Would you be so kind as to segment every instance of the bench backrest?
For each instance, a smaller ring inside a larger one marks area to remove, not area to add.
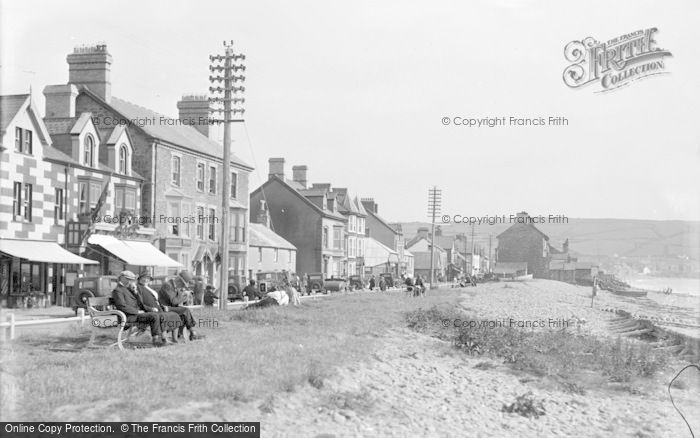
[[[106,309],[111,304],[111,297],[87,297],[87,307],[88,313],[92,316],[94,316],[94,312],[98,311],[98,308]]]

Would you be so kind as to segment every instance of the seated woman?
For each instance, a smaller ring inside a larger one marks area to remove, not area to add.
[[[267,293],[266,296],[259,301],[252,304],[247,305],[242,309],[260,308],[278,305],[280,306],[289,305],[289,297],[286,291],[282,290]]]

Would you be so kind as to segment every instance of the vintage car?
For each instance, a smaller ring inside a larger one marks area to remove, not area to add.
[[[306,283],[306,293],[310,294],[313,292],[323,293],[327,293],[325,286],[325,282],[322,273],[311,273],[307,274]]]
[[[400,279],[394,279],[392,274],[390,273],[381,273],[379,277],[383,278],[387,288],[398,286],[399,286]],[[377,282],[377,285],[379,285],[379,282]]]
[[[325,279],[324,284],[325,290],[328,292],[333,292],[346,291],[348,288],[348,284],[347,280],[341,277],[333,277]]]
[[[348,281],[348,288],[354,290],[364,290],[367,285],[367,284],[362,277],[363,276],[357,275],[350,275]]]
[[[89,277],[77,278],[73,286],[71,297],[71,307],[76,313],[78,308],[86,308],[87,300],[88,297],[110,297],[112,292],[116,287],[118,283],[117,277],[112,275],[105,275],[107,276]]]
[[[284,280],[288,277],[288,273],[285,271],[262,271],[256,273],[256,277],[257,287],[259,291],[263,294],[277,290],[281,289],[284,285]]]
[[[230,271],[229,270],[228,287],[228,300],[232,301],[243,300],[243,290],[248,282],[247,278],[244,276],[238,275]]]

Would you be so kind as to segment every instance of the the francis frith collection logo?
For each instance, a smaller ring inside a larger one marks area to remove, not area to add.
[[[648,28],[619,36],[604,42],[600,42],[591,37],[570,42],[565,47],[565,54],[566,60],[572,63],[563,71],[563,79],[566,85],[572,88],[579,88],[587,85],[598,84],[601,89],[595,92],[605,92],[614,90],[646,77],[667,73],[664,57],[672,57],[671,52],[658,47],[654,38],[658,28]]]

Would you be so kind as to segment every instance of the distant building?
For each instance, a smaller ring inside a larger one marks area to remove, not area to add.
[[[498,278],[513,278],[523,276],[530,274],[528,270],[528,262],[497,262],[493,268],[493,274]]]
[[[248,278],[255,278],[255,273],[263,271],[296,271],[296,247],[269,228],[269,219],[265,206],[261,205],[259,209],[258,223],[250,222],[249,227],[250,236],[249,241],[248,265],[250,270]]]
[[[429,280],[431,273],[431,254],[433,245],[430,239],[428,228],[422,227],[418,229],[418,234],[406,243],[406,249],[410,251],[414,256],[414,271],[415,275],[420,275]],[[447,251],[436,245],[434,246],[433,267],[434,277],[436,281],[441,281],[446,279],[447,270],[448,264]]]
[[[521,212],[517,214],[518,222],[514,224],[497,236],[498,244],[496,251],[496,265],[499,266],[504,262],[513,263],[518,263],[523,262],[527,264],[528,273],[532,274],[536,278],[550,278],[549,273],[549,263],[551,259],[549,241],[549,237],[534,226],[529,215],[525,212]]]
[[[276,233],[296,247],[296,272],[300,275],[311,273],[323,273],[326,277],[341,275],[346,266],[345,245],[345,229],[347,220],[339,211],[336,196],[330,189],[330,184],[317,184],[307,189],[306,168],[297,168],[292,180],[286,178],[284,168],[285,158],[269,158],[269,176],[267,181],[250,194],[251,218],[257,217],[262,205],[266,205],[269,212],[271,224]]]

